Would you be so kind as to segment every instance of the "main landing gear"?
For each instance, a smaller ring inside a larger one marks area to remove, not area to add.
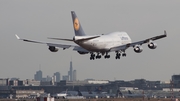
[[[93,53],[91,53],[90,58],[90,60],[94,60],[95,58],[95,54]]]
[[[98,54],[96,55],[93,53],[91,53],[90,58],[90,60],[99,59],[103,56],[100,55],[100,53],[96,53]],[[106,55],[103,57],[106,59],[110,58],[110,54],[109,56],[107,52]],[[103,53],[102,55],[104,55]]]
[[[114,58],[119,59],[120,59],[121,54],[118,52],[116,52],[116,57]]]
[[[98,52],[96,58],[96,59],[100,59],[101,57],[101,56]]]
[[[109,56],[107,52],[106,55],[104,57],[105,59],[109,59],[110,58],[110,54]]]
[[[90,60],[100,59],[104,55],[104,57],[105,59],[109,59],[110,58],[110,55],[108,55],[108,53],[97,53],[97,55],[95,55],[94,53],[91,53],[91,55],[90,55]],[[126,53],[124,51],[121,51],[120,52],[118,51],[116,53],[115,59],[120,59],[121,56],[126,57]],[[101,56],[101,54],[103,55]],[[105,55],[104,54],[105,54]]]
[[[116,52],[116,56],[115,59],[120,59],[121,53],[120,52]],[[126,53],[124,51],[122,54],[123,57],[126,57]]]
[[[96,56],[95,55],[94,53],[91,53],[90,58],[90,60],[94,60],[96,58],[96,59],[100,59],[101,57],[101,56],[98,52]]]
[[[126,57],[126,53],[122,53],[122,56],[125,57]]]

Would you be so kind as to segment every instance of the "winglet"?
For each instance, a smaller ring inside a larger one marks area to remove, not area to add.
[[[167,33],[165,29],[164,31],[164,35],[167,36]]]
[[[20,38],[16,33],[15,35],[18,40],[20,40]]]

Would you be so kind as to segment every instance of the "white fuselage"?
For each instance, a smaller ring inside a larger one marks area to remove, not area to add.
[[[58,93],[57,96],[58,97],[66,97],[67,95],[67,93],[63,92],[62,93]]]
[[[110,50],[111,48],[119,46],[126,44],[131,43],[131,39],[130,38],[126,32],[114,32],[112,33],[107,34],[103,35],[100,35],[100,37],[95,38],[83,41],[75,41],[75,43],[87,50],[89,51],[96,52],[106,52]],[[78,39],[92,37],[94,36],[86,36],[84,37],[85,36],[80,37],[82,36],[77,36],[77,38],[76,37],[75,35],[76,40],[78,38]]]

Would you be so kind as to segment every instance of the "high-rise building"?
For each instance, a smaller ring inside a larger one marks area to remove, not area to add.
[[[37,81],[41,81],[42,79],[42,71],[40,69],[39,72],[38,70],[34,76],[34,79]]]
[[[68,72],[69,78],[70,76],[70,81],[73,81],[73,72],[72,61],[70,61],[70,70]]]
[[[4,86],[9,85],[9,80],[11,79],[7,78],[0,78],[0,86]]]
[[[76,70],[73,70],[73,81],[76,81],[77,79],[77,75]]]
[[[56,80],[54,81],[59,82],[60,82],[61,78],[60,79],[60,74],[61,73],[58,72],[54,73],[54,76],[56,76]]]
[[[52,77],[48,76],[46,77],[46,81],[52,81]]]
[[[58,82],[56,80],[56,76],[54,76],[56,75],[52,76],[52,85],[55,85],[55,82]]]
[[[66,75],[62,76],[62,79],[68,81],[69,81],[69,75]]]
[[[68,76],[70,76],[70,71],[68,71]]]
[[[172,75],[172,81],[175,87],[179,86],[180,80],[180,75]]]

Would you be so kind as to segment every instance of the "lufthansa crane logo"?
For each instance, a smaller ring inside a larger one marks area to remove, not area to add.
[[[79,23],[78,19],[76,17],[74,20],[74,28],[77,32],[78,31],[80,26]]]

